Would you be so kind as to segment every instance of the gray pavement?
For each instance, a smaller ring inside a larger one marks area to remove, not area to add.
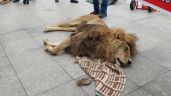
[[[31,5],[23,5],[22,2],[15,4],[11,3],[0,7],[0,96],[94,96],[95,83],[85,87],[76,87],[76,81],[83,76],[85,76],[85,74],[80,68],[77,64],[74,64],[74,58],[66,54],[61,52],[58,56],[52,56],[44,52],[42,45],[43,39],[47,39],[58,42],[69,35],[71,34],[66,32],[61,32],[43,33],[43,31],[47,25],[62,22],[68,21],[76,18],[82,15],[90,13],[93,9],[91,4],[87,3],[83,0],[80,0],[80,4],[71,4],[69,1],[71,0],[62,0],[58,3],[55,3],[55,0],[32,0]],[[171,17],[158,12],[156,13],[149,13],[146,11],[139,10],[131,11],[129,9],[129,5],[123,0],[119,0],[116,5],[109,6],[108,13],[108,17],[103,20],[108,24],[109,27],[120,27],[125,28],[128,32],[135,33],[139,37],[138,44],[139,52],[137,56],[133,59],[133,63],[131,67],[124,69],[127,76],[127,82],[124,90],[122,96],[171,96],[171,26]]]

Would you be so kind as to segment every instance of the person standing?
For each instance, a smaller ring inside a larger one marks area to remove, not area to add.
[[[80,3],[76,0],[70,0],[71,3]],[[59,0],[55,0],[55,2],[59,2]]]
[[[99,0],[93,0],[94,11],[89,14],[99,15],[100,19],[101,18],[107,17],[107,13],[108,1],[110,0],[102,0],[102,4],[100,6],[99,4]]]

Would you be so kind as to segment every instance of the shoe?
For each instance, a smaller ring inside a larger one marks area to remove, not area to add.
[[[76,0],[71,0],[71,3],[80,3]]]
[[[101,19],[107,17],[107,14],[100,14],[99,16]]]
[[[14,0],[13,3],[16,3],[20,1],[21,0]]]
[[[29,4],[29,0],[23,0],[23,4]]]
[[[55,0],[56,3],[60,1],[59,0]]]
[[[99,13],[94,11],[89,14],[91,14],[98,15]]]

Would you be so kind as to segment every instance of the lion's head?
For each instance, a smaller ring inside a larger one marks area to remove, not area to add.
[[[129,46],[126,42],[118,40],[119,39],[116,39],[114,40],[108,45],[106,53],[106,57],[107,61],[114,63],[116,63],[117,60],[120,64],[121,66],[122,67],[124,68],[130,66],[131,62],[132,64],[131,59],[131,55]]]

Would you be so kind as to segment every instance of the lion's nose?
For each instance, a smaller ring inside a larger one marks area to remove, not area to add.
[[[132,62],[131,60],[128,60],[128,63],[129,65],[133,63]]]

